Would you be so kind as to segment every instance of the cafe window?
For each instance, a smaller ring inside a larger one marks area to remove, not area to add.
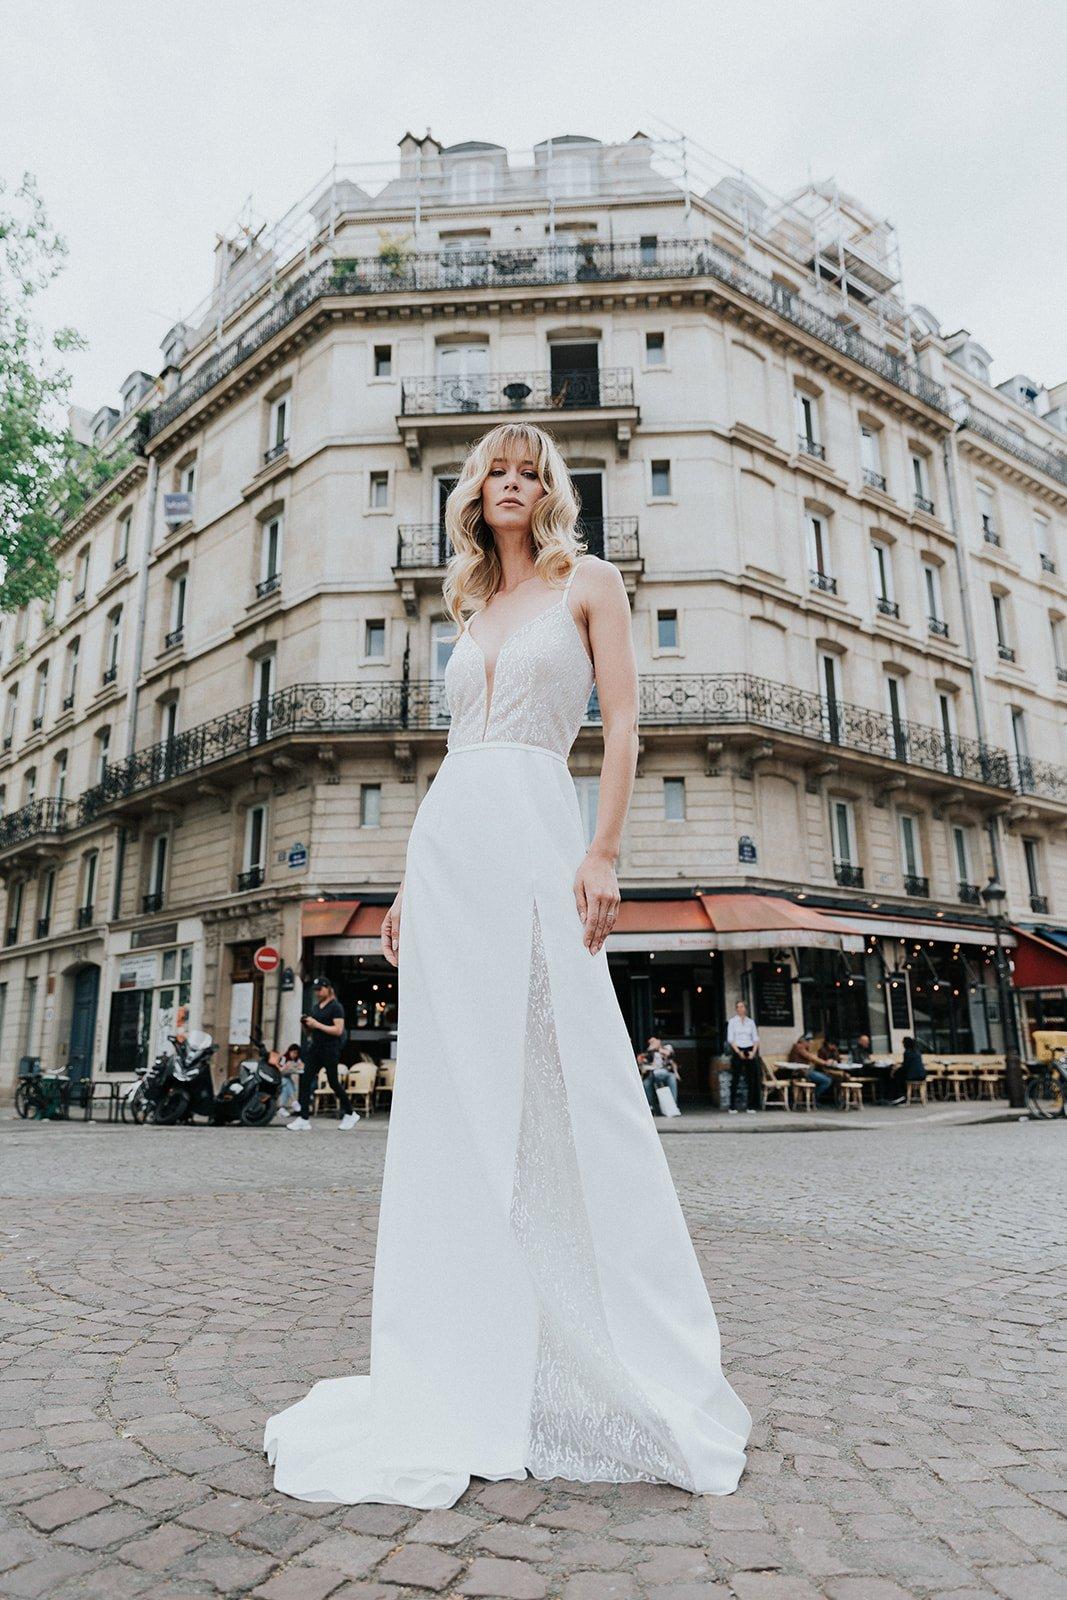
[[[181,945],[154,950],[134,950],[118,958],[117,985],[111,996],[106,1065],[106,1072],[132,1073],[162,1050],[171,1048],[169,1040],[180,1028],[189,1032],[193,961],[193,946]]]

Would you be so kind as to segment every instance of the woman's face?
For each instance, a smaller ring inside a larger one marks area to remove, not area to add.
[[[507,461],[498,457],[492,463],[482,487],[482,511],[485,522],[496,533],[529,534],[534,506],[546,493],[538,474],[535,463],[531,459]]]

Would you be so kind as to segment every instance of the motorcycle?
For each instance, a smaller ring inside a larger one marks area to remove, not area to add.
[[[125,1091],[121,1099],[120,1114],[123,1121],[131,1120],[137,1125],[156,1118],[156,1112],[168,1095],[173,1085],[173,1070],[177,1053],[182,1051],[182,1042],[175,1036],[167,1035],[172,1049],[160,1051],[151,1063],[136,1068],[136,1079]]]
[[[244,1126],[259,1127],[266,1126],[273,1120],[280,1102],[282,1079],[278,1066],[278,1053],[267,1046],[262,1039],[253,1037],[252,1042],[257,1047],[258,1059],[248,1059],[241,1063],[236,1077],[229,1080],[216,1095],[214,1122],[219,1123],[236,1121],[238,1117]]]
[[[210,1062],[219,1047],[206,1032],[192,1031],[183,1041],[168,1035],[175,1047],[175,1055],[157,1058],[162,1080],[156,1098],[151,1120],[158,1124],[169,1125],[191,1120],[198,1113],[215,1122],[216,1100]]]

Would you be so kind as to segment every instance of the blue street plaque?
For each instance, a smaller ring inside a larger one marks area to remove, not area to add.
[[[301,843],[293,843],[288,852],[287,861],[290,869],[298,869],[306,867],[308,863],[308,854],[306,846]]]

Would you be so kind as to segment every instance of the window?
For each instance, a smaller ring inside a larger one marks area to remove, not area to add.
[[[930,495],[929,463],[924,455],[913,452],[910,457],[914,501],[916,509],[933,515],[934,507]]]
[[[57,802],[61,802],[65,799],[68,771],[68,755],[66,751],[61,751],[56,755],[54,763],[53,795]]]
[[[362,784],[360,788],[360,827],[381,827],[381,786],[377,784]]]
[[[1036,511],[1033,515],[1034,538],[1041,568],[1045,572],[1056,573],[1057,567],[1053,542],[1052,526],[1050,519]]]
[[[663,778],[664,819],[668,821],[684,821],[686,816],[685,778]]]
[[[373,358],[374,364],[374,375],[378,378],[392,377],[392,346],[388,344],[374,346]]]
[[[943,607],[939,568],[931,563],[924,563],[922,568],[924,592],[929,623],[943,622]]]
[[[1018,707],[1010,707],[1009,712],[1009,725],[1010,747],[1015,762],[1020,783],[1024,788],[1030,782],[1030,762],[1028,742],[1028,735],[1024,711]]]
[[[877,608],[882,614],[898,615],[899,609],[894,601],[893,590],[891,552],[889,546],[878,541],[873,541],[871,547],[873,578]]]
[[[642,235],[639,241],[640,263],[643,267],[655,265],[658,247],[658,237],[654,235]]]
[[[820,658],[820,676],[823,701],[824,729],[827,738],[833,742],[839,742],[841,731],[841,699],[838,656],[825,652]]]
[[[1007,597],[997,592],[993,592],[992,599],[994,622],[998,654],[1003,660],[1014,661],[1015,653],[1010,642],[1010,634]]]
[[[38,923],[36,933],[37,938],[47,937],[53,912],[56,872],[56,868],[50,868],[44,874],[42,879],[38,911]]]
[[[76,637],[69,645],[67,651],[64,691],[63,710],[70,710],[74,704],[76,691],[80,653],[80,639]]]
[[[799,447],[803,452],[824,459],[825,451],[819,440],[819,427],[818,404],[814,397],[800,390],[794,390],[794,400],[795,422]]]
[[[650,462],[651,494],[652,499],[668,498],[671,496],[671,464],[669,460],[654,460]]]
[[[943,760],[945,770],[951,773],[956,772],[957,758],[956,724],[953,695],[943,692],[938,694],[938,706],[940,725],[944,745]]]
[[[127,563],[129,555],[133,515],[132,510],[128,510],[120,516],[117,526],[114,568],[119,568]]]
[[[18,698],[18,685],[14,684],[9,688],[6,701],[3,740],[3,746],[6,751],[12,747],[17,716]]]
[[[265,805],[259,804],[250,807],[246,814],[243,860],[243,869],[245,873],[258,874],[261,883],[265,864],[266,829],[267,809]],[[248,887],[256,887],[258,884],[249,884]]]
[[[599,777],[580,777],[573,780],[577,794],[584,839],[588,847],[592,842],[596,828],[599,791]]]
[[[91,912],[95,900],[99,865],[99,852],[91,851],[85,856],[83,871],[83,889],[81,902],[82,908]]]
[[[955,824],[951,829],[952,853],[959,887],[961,890],[972,885],[971,866],[971,847],[968,828]]]
[[[364,654],[365,658],[383,660],[385,656],[385,639],[386,627],[384,619],[368,619],[365,624],[365,635]]]
[[[171,580],[171,605],[170,628],[168,636],[168,643],[179,643],[185,628],[188,579],[186,573],[182,573]]]
[[[290,433],[291,393],[287,391],[272,402],[270,407],[267,457],[268,461],[285,453],[288,446]]]
[[[1054,663],[1057,678],[1061,681],[1067,680],[1067,663],[1064,656],[1064,645],[1063,618],[1058,615],[1050,615],[1050,632]]]
[[[253,743],[270,736],[272,728],[276,657],[274,652],[270,651],[253,662],[253,710],[250,736]]]
[[[31,804],[36,797],[37,783],[37,770],[35,766],[26,769],[23,780],[23,800],[25,804]]]
[[[178,471],[177,480],[178,491],[190,495],[194,494],[196,482],[196,462],[195,458],[185,463]]]
[[[32,724],[35,731],[43,726],[47,707],[47,699],[49,664],[45,661],[38,666],[36,674]]]
[[[828,529],[824,517],[809,512],[805,518],[810,582],[812,586],[825,592],[836,593],[836,581],[831,575]]]
[[[862,882],[854,883],[850,874],[840,872],[840,868],[856,868],[856,856],[855,830],[852,806],[848,800],[831,799],[829,808],[832,851],[837,880],[850,886],[862,886]]]
[[[996,525],[994,498],[991,490],[979,484],[976,488],[980,526],[984,539],[991,544],[999,545],[1000,540]]]
[[[645,362],[647,366],[660,366],[666,364],[665,334],[661,332],[646,332],[645,339]]]
[[[73,603],[77,604],[85,598],[88,581],[90,554],[89,546],[85,546],[79,553],[76,565]]]
[[[488,358],[488,346],[485,342],[472,343],[438,344],[436,355],[437,382],[434,403],[437,410],[447,412],[470,411],[478,409],[487,392]]]
[[[918,821],[916,817],[909,813],[901,813],[899,819],[902,864],[906,886],[909,880],[913,881],[922,878],[922,860]]]
[[[154,902],[156,910],[161,905],[165,894],[168,847],[168,839],[166,834],[157,834],[152,843],[150,861],[149,895]]]
[[[99,729],[96,735],[96,750],[95,767],[97,775],[96,782],[101,783],[105,780],[109,754],[110,738],[110,727],[106,725]]]
[[[886,691],[893,743],[893,752],[897,760],[908,760],[907,735],[903,680],[892,674],[886,676]]]
[[[116,676],[121,642],[122,608],[117,606],[109,615],[105,654],[105,682],[112,682]]]
[[[879,431],[863,424],[860,430],[860,450],[863,481],[867,485],[882,490],[886,488],[886,480],[883,474],[882,467]]]
[[[0,785],[0,819],[6,814],[6,785]]]
[[[262,526],[261,543],[261,564],[260,587],[263,592],[269,592],[269,588],[276,587],[276,581],[281,571],[283,524],[282,514],[278,514],[269,518]]]
[[[369,475],[369,507],[373,510],[383,510],[388,509],[389,501],[389,475],[387,471],[372,471]]]
[[[164,703],[161,709],[161,726],[160,731],[161,741],[167,744],[171,743],[177,736],[178,702],[176,698]]]
[[[17,942],[22,918],[22,910],[24,898],[25,880],[20,879],[8,890],[8,917],[6,935],[6,943],[10,945]]]
[[[656,616],[657,628],[657,647],[658,651],[679,650],[678,613],[673,609],[666,610],[657,610]]]
[[[1040,861],[1040,845],[1037,839],[1025,836],[1022,841],[1024,861],[1032,910],[1047,910],[1047,904],[1037,905],[1035,901],[1044,901],[1041,884]]]
[[[23,1053],[27,1055],[33,1055],[33,1048],[36,1037],[36,1026],[38,981],[37,977],[27,977],[25,988],[24,1045]]]

